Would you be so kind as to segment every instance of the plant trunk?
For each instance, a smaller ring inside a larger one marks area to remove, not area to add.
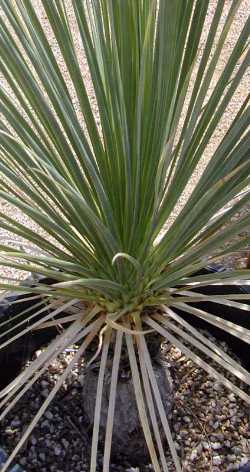
[[[150,460],[149,454],[140,422],[135,396],[133,382],[130,369],[121,367],[119,373],[119,377],[117,386],[116,403],[114,419],[111,456],[113,461],[121,463],[127,461],[133,466],[147,464]],[[153,363],[154,372],[159,389],[166,414],[170,421],[174,397],[172,381],[168,370],[158,357],[158,361],[154,358]],[[83,385],[83,391],[84,411],[89,423],[90,429],[92,431],[94,420],[95,403],[97,386],[99,369],[86,370]],[[101,444],[104,444],[105,438],[105,433],[109,399],[111,376],[111,367],[106,369],[103,388],[101,417],[100,420],[100,438]],[[162,429],[159,415],[157,414],[160,431],[163,441],[165,436]]]

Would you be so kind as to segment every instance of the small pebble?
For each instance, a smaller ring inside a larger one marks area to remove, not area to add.
[[[213,443],[212,441],[211,446],[211,447],[214,451],[215,450],[221,449],[222,445],[218,442]]]
[[[56,456],[60,456],[62,451],[60,447],[56,446],[54,449],[55,454]]]
[[[53,419],[53,415],[50,411],[46,411],[44,416],[49,420],[52,420]]]
[[[222,458],[219,456],[214,456],[213,459],[213,465],[217,465],[217,466],[222,464]]]
[[[191,452],[190,459],[192,462],[196,459],[197,459],[198,454],[196,449],[195,449]]]

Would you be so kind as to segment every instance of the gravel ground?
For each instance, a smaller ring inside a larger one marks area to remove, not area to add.
[[[190,361],[177,349],[166,344],[163,347],[162,356],[170,369],[174,382],[176,394],[173,415],[173,432],[176,446],[183,465],[183,472],[210,472],[235,471],[250,460],[250,440],[249,407]],[[84,366],[75,366],[73,373],[58,394],[31,436],[25,447],[16,460],[28,472],[87,472],[89,468],[90,438],[83,411],[82,384],[84,377]],[[31,390],[24,397],[2,425],[1,443],[10,452],[55,383],[73,354],[65,353],[60,358]],[[110,472],[129,472],[136,471],[120,458],[119,464],[111,464]],[[140,472],[148,472],[153,469],[151,465],[140,468]],[[220,342],[220,347],[230,353],[225,343]],[[97,472],[101,472],[102,460],[100,456]],[[170,457],[168,461],[170,472],[174,471]],[[215,339],[210,335],[205,333],[213,343]]]

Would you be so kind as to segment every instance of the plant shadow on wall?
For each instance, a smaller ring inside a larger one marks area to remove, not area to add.
[[[249,294],[226,292],[219,296],[206,293],[206,286],[249,285],[249,269],[197,275],[208,262],[241,250],[249,244],[249,237],[224,245],[250,224],[250,215],[245,215],[236,223],[232,217],[249,201],[248,186],[250,182],[249,136],[246,132],[249,119],[249,97],[245,98],[184,206],[174,220],[169,219],[202,159],[206,148],[249,65],[248,41],[250,24],[247,20],[211,91],[210,86],[229,31],[241,2],[237,0],[231,3],[222,28],[224,2],[217,2],[204,47],[196,62],[210,1],[163,0],[73,1],[71,6],[65,1],[42,0],[42,6],[66,67],[84,122],[83,126],[43,26],[31,0],[8,2],[0,0],[0,69],[11,90],[11,96],[1,87],[0,94],[0,198],[15,207],[41,229],[29,227],[1,211],[1,228],[24,241],[21,246],[1,243],[0,264],[6,267],[51,278],[52,284],[40,283],[30,287],[17,286],[14,280],[2,274],[1,289],[34,298],[36,311],[23,310],[1,324],[1,350],[6,348],[32,331],[59,326],[65,326],[42,353],[1,392],[1,420],[66,347],[75,343],[79,348],[37,413],[2,469],[6,471],[78,360],[84,355],[93,363],[98,358],[99,366],[95,388],[90,377],[84,386],[95,399],[90,472],[96,471],[99,432],[104,437],[103,472],[109,471],[115,404],[122,400],[118,379],[124,361],[132,372],[130,386],[151,460],[155,471],[168,470],[164,449],[167,441],[176,471],[181,472],[181,465],[172,439],[164,393],[167,380],[156,372],[152,347],[155,336],[162,336],[245,401],[250,402],[247,390],[250,380],[249,372],[176,314],[179,309],[214,324],[214,318],[207,309],[200,312],[195,303],[215,302],[247,312]],[[93,112],[83,79],[72,24],[72,17],[87,59],[99,113],[100,127]],[[223,319],[215,319],[218,327],[249,344],[250,330]],[[107,372],[110,377],[110,389],[105,388]],[[218,364],[218,370],[210,366],[208,358]],[[106,406],[104,435],[102,406]],[[194,350],[184,344],[187,337]],[[227,374],[234,376],[235,382],[227,380]]]

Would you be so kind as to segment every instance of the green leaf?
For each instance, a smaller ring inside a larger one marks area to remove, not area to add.
[[[192,349],[199,349],[222,366],[222,351],[178,318],[168,306],[178,307],[217,326],[249,343],[249,331],[192,306],[197,301],[210,302],[244,311],[249,309],[247,294],[238,294],[233,286],[250,283],[249,270],[197,275],[199,270],[220,257],[245,250],[250,242],[250,218],[244,210],[249,202],[250,167],[249,158],[249,93],[236,95],[249,67],[249,45],[250,19],[245,17],[242,0],[233,0],[228,7],[221,0],[214,5],[210,0],[76,0],[41,0],[42,20],[37,3],[30,0],[0,0],[0,73],[4,80],[0,92],[0,263],[2,267],[0,289],[14,292],[34,301],[36,311],[22,310],[13,317],[13,329],[4,321],[0,324],[2,347],[26,334],[29,330],[69,322],[70,327],[27,372],[27,377],[21,375],[4,392],[2,406],[13,405],[42,374],[51,359],[56,358],[57,347],[62,350],[73,338],[79,341],[84,331],[88,339],[105,332],[97,392],[91,470],[95,471],[103,380],[111,334],[116,329],[116,351],[113,368],[104,468],[108,472],[115,399],[122,339],[130,362],[141,421],[155,470],[168,469],[159,432],[157,410],[173,456],[176,469],[180,467],[158,393],[144,336],[148,330],[136,325],[148,306],[158,309],[165,305],[170,318],[150,319],[150,328],[164,335],[202,365],[208,373],[220,379],[248,402],[246,394],[219,374],[206,362],[200,361]],[[86,330],[84,314],[61,314],[62,307],[70,306],[76,299],[94,312],[89,334]],[[51,278],[51,285],[42,280],[31,287],[17,285],[17,280],[22,272],[38,274]],[[224,126],[226,131],[221,139],[217,138],[220,123],[236,96],[238,112]],[[242,27],[234,41],[230,41],[230,54],[224,53],[231,29],[235,27],[236,14],[242,14]],[[224,366],[239,379],[246,379],[246,372],[226,356]],[[208,286],[232,287],[232,294],[204,295],[202,289]],[[15,451],[19,450],[46,406],[41,410]],[[212,142],[218,140],[204,166],[204,156]],[[191,346],[188,350],[181,340],[186,332]],[[43,300],[52,313],[44,313]],[[197,171],[203,166],[202,175],[196,180]],[[7,274],[6,268],[18,275]],[[202,293],[192,292],[197,287]]]

